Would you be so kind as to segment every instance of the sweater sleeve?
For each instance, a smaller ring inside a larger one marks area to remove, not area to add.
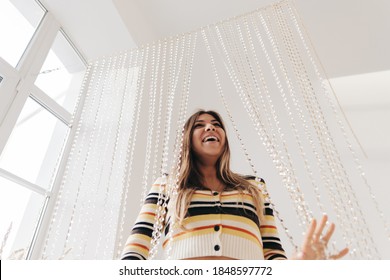
[[[260,181],[260,189],[263,194],[264,204],[264,218],[260,226],[260,231],[263,244],[263,252],[265,260],[278,260],[287,259],[286,254],[283,248],[275,221],[275,216],[274,218],[273,210],[270,204],[265,182],[262,178]]]
[[[285,252],[281,243],[276,225],[272,207],[271,207],[265,181],[259,177],[257,181],[255,176],[247,176],[245,177],[248,181],[259,189],[263,197],[262,197],[264,213],[264,217],[260,223],[260,229],[261,237],[263,245],[263,254],[265,260],[276,260],[287,259]]]
[[[261,238],[262,238],[263,246],[264,259],[266,260],[283,259],[287,259],[286,255],[281,243],[273,214],[273,210],[270,206],[270,202],[266,202],[264,206],[265,213],[265,217],[260,226]]]
[[[161,178],[159,178],[153,185],[146,197],[143,205],[136,219],[136,221],[127,240],[121,256],[121,260],[145,260],[148,258],[149,252],[151,248],[152,238],[153,231],[158,208],[158,203],[159,197],[164,200],[166,198],[162,195],[159,194],[162,193],[161,186]]]

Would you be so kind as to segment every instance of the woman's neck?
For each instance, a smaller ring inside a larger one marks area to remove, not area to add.
[[[225,187],[223,183],[217,176],[217,171],[215,165],[205,166],[207,165],[200,165],[202,166],[198,166],[200,172],[202,176],[202,183],[207,187],[214,191],[222,191]]]

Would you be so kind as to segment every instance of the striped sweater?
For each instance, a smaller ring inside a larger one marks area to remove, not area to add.
[[[265,217],[261,224],[258,219],[252,197],[248,194],[241,194],[236,190],[226,190],[222,192],[215,192],[205,188],[198,188],[193,194],[187,215],[184,221],[184,226],[187,230],[176,227],[172,234],[172,238],[168,238],[169,222],[164,225],[163,249],[169,248],[169,255],[171,259],[181,259],[208,256],[223,256],[238,259],[287,259],[282,247],[275,224],[273,211],[267,201],[264,206]],[[153,185],[137,218],[134,226],[124,248],[121,259],[147,259],[151,245],[153,228],[155,221],[157,205],[160,189],[160,182],[158,179]]]

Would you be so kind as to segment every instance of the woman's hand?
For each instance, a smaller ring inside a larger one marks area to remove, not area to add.
[[[335,229],[335,224],[331,223],[325,235],[322,236],[322,232],[324,229],[328,219],[328,218],[325,214],[318,225],[314,218],[307,231],[300,251],[294,257],[294,259],[301,260],[329,259],[340,259],[348,253],[348,248],[345,248],[336,254],[329,256],[326,255],[326,251],[328,243]]]

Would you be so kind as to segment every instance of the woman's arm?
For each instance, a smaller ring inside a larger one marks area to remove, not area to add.
[[[161,179],[158,179],[153,185],[147,196],[139,214],[124,247],[121,257],[122,260],[145,260],[148,258],[151,247],[152,237],[156,216],[157,214],[159,195],[161,200],[166,198],[159,194],[162,193],[161,184],[160,185]]]
[[[270,203],[266,202],[264,205],[264,211],[265,215],[263,220],[261,221],[260,228],[261,236],[263,244],[263,252],[265,260],[278,260],[287,259],[286,255],[281,243],[275,221],[272,208],[270,207]]]

